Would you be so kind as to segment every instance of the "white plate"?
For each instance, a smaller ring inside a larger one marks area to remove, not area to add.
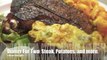
[[[0,14],[4,14],[5,17],[10,11],[10,8],[12,0],[0,0]],[[104,7],[107,12],[107,5],[101,2],[99,2],[100,5]],[[104,57],[104,60],[107,60],[107,57]]]
[[[104,7],[107,12],[107,5],[101,2],[99,2],[100,5]]]
[[[0,14],[4,14],[5,16],[10,12],[10,8],[12,0],[0,0]]]

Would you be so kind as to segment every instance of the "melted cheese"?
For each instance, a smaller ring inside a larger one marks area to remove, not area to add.
[[[93,34],[89,35],[82,30],[81,30],[74,26],[67,23],[62,25],[58,24],[49,25],[45,25],[43,22],[37,21],[32,25],[32,29],[33,30],[29,31],[29,35],[35,39],[35,42],[42,41],[47,44],[51,46],[55,46],[59,48],[63,48],[66,49],[64,48],[69,49],[82,49],[86,48],[85,45],[87,45],[89,43],[97,43],[95,42],[100,43],[102,43],[102,39],[101,35],[97,32],[95,31]]]

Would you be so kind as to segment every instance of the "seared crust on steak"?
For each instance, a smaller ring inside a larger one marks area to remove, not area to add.
[[[68,23],[74,25],[88,33],[91,33],[93,30],[93,26],[90,21],[90,18],[85,14],[81,11],[77,9],[73,6],[70,6],[63,2],[65,1],[62,0],[13,0],[12,4],[11,9],[12,14],[16,17],[20,19],[17,20],[21,21],[19,20],[33,20],[37,21],[37,20],[45,22],[47,24],[56,24],[54,23],[63,24]]]

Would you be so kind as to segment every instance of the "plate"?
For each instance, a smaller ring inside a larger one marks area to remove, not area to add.
[[[10,8],[12,0],[0,0],[0,14],[3,14],[5,16],[10,12]]]
[[[0,14],[3,14],[5,17],[10,11],[10,9],[12,0],[7,0],[9,1],[5,0],[0,0]],[[99,2],[100,5],[104,7],[107,12],[107,5],[101,2]],[[104,60],[107,60],[107,56],[106,57],[105,55]]]

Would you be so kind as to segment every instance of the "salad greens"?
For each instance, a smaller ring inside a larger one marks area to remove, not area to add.
[[[2,32],[2,22],[4,18],[4,16],[2,15],[0,15],[0,42],[2,42],[2,36],[1,38]]]
[[[11,43],[15,43],[16,46],[20,46],[21,44],[21,46],[26,45],[28,45],[29,41],[29,40],[28,36],[29,38],[28,34],[22,35],[20,35],[16,32],[14,31],[9,34],[2,34],[2,39],[3,41],[7,40],[13,42]]]
[[[0,22],[2,22],[5,17],[2,15],[0,15]]]
[[[28,45],[30,41],[29,40],[27,33],[26,35],[21,36],[18,38],[16,38],[16,42],[15,45],[20,46],[24,46],[22,45],[27,46]]]
[[[10,34],[6,34],[2,33],[2,23],[4,19],[4,16],[2,15],[0,15],[0,42],[2,42],[6,40],[8,41],[12,41],[10,42],[13,43],[18,46],[21,45],[28,45],[29,41],[28,34],[22,35],[19,34],[11,29],[8,29],[12,32]]]

